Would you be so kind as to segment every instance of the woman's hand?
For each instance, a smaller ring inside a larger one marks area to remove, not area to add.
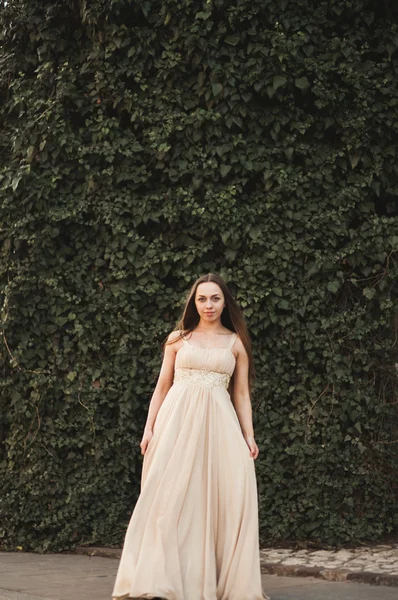
[[[140,445],[141,449],[141,454],[144,455],[151,440],[153,436],[154,435],[152,430],[150,429],[145,429],[143,435]]]
[[[250,457],[254,458],[255,459],[258,457],[259,451],[258,447],[253,436],[250,436],[245,438],[245,440],[249,448],[250,452]]]

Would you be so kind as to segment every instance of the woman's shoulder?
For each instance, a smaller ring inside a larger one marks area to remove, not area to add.
[[[232,344],[234,349],[237,353],[239,355],[242,353],[246,354],[246,349],[241,337],[239,333],[237,332],[230,332],[233,334],[234,338]]]
[[[238,339],[240,339],[240,336],[238,332],[227,328],[224,330],[224,334],[227,335],[234,336]]]
[[[168,336],[167,341],[172,342],[176,341],[183,338],[185,334],[184,330],[178,330],[173,330]]]

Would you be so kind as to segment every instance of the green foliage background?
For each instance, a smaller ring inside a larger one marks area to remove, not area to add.
[[[378,539],[398,527],[398,444],[396,342],[398,161],[395,139],[398,127],[398,17],[394,10],[374,1],[244,0],[34,1],[12,0],[0,8],[1,39],[0,62],[0,256],[1,344],[0,367],[0,548],[59,551],[84,543],[120,545],[140,487],[141,459],[138,446],[162,357],[161,342],[181,314],[185,293],[196,277],[211,270],[224,276],[245,313],[253,339],[258,376],[252,399],[256,435],[260,448],[257,469],[262,544],[304,540],[316,544],[339,544]]]

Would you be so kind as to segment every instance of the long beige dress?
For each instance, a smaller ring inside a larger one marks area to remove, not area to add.
[[[257,487],[254,461],[242,434],[237,416],[227,389],[236,361],[231,349],[236,339],[235,333],[228,337],[228,347],[207,349],[192,345],[186,338],[176,354],[174,380],[158,412],[154,427],[154,433],[144,456],[141,483],[141,492],[128,526],[111,599],[160,597],[169,600],[269,600],[262,589],[260,572]]]

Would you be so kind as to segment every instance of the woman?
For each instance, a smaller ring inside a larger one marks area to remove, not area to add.
[[[177,329],[168,336],[159,378],[150,403],[145,429],[140,446],[144,457],[141,482],[141,491],[127,530],[112,596],[114,600],[122,598],[163,598],[169,600],[269,600],[262,590],[259,553],[257,489],[254,462],[259,452],[253,432],[250,386],[253,369],[250,340],[242,313],[221,277],[211,273],[199,278],[192,287]]]

